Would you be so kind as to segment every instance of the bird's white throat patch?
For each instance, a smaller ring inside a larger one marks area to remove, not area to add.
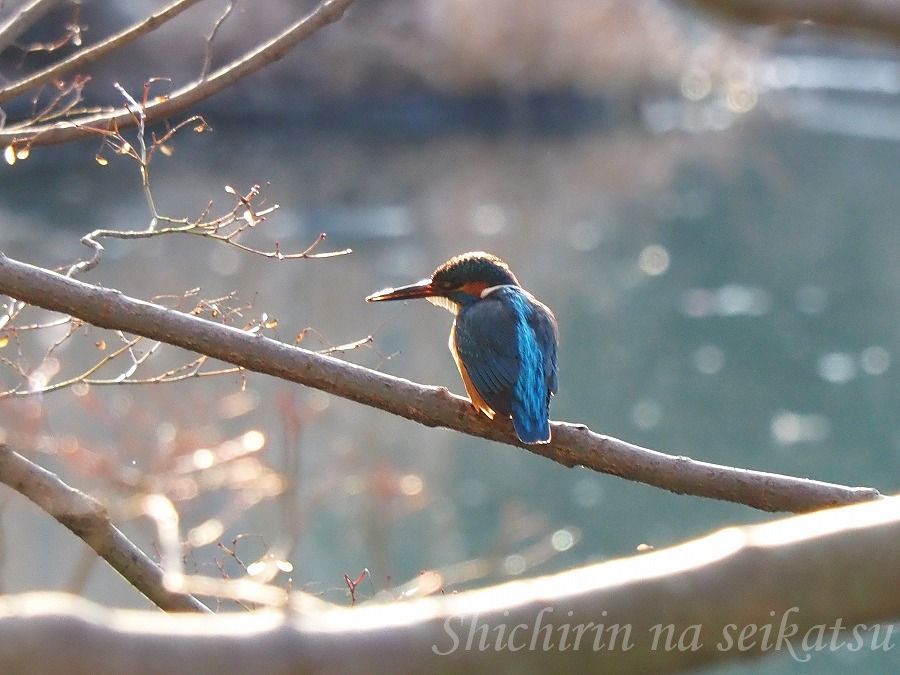
[[[425,298],[435,306],[442,307],[446,309],[455,315],[459,313],[459,304],[443,296],[429,296]]]

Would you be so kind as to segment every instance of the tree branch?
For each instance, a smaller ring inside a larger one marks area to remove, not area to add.
[[[283,57],[295,46],[321,28],[340,19],[353,0],[325,0],[308,15],[290,26],[280,34],[240,58],[221,68],[205,79],[187,85],[167,96],[149,101],[143,108],[148,125],[177,113],[201,101],[230,86],[240,79]],[[125,107],[96,114],[39,126],[7,125],[6,129],[0,131],[0,146],[43,145],[72,141],[114,128],[120,129],[134,126],[136,121],[132,111]]]
[[[68,74],[74,70],[94,62],[139,37],[154,30],[201,0],[176,0],[175,2],[118,33],[98,43],[77,52],[59,62],[14,82],[0,89],[0,103],[4,102],[34,88]]]
[[[325,391],[432,427],[437,426],[520,447],[569,467],[579,466],[641,482],[674,492],[735,502],[768,511],[805,511],[880,498],[879,492],[871,488],[851,487],[751,470],[729,467],[668,455],[594,433],[585,426],[559,422],[552,423],[552,442],[545,445],[523,445],[518,441],[508,421],[491,421],[474,412],[468,400],[454,395],[443,387],[425,386],[184,313],[123,295],[115,290],[95,286],[0,255],[0,293],[49,310],[70,314],[96,326],[141,335],[249,369]]]
[[[685,4],[699,8],[708,13],[744,23],[771,25],[811,21],[824,27],[846,31],[861,31],[890,42],[900,42],[900,7],[895,0],[680,0]]]
[[[31,0],[18,9],[13,11],[8,18],[0,23],[0,51],[14,43],[18,38],[22,34],[44,15],[60,4],[63,0]]]
[[[164,611],[210,612],[208,608],[192,596],[169,591],[164,587],[162,570],[142,551],[129,540],[110,520],[104,507],[91,497],[69,486],[54,474],[33,463],[4,444],[0,444],[0,481],[25,496],[79,537],[134,587]]]
[[[782,658],[809,659],[833,644],[853,644],[857,624],[867,625],[857,650],[897,650],[899,638],[880,623],[900,618],[900,587],[895,578],[900,564],[900,501],[895,498],[741,528],[728,528],[676,547],[488,588],[409,601],[339,607],[296,593],[292,613],[270,611],[202,617],[104,609],[84,600],[52,593],[0,598],[0,669],[4,672],[168,672],[215,673],[241,671],[289,673],[502,672],[568,672],[671,673],[729,661],[779,654]],[[666,626],[674,636],[667,644]],[[844,629],[833,634],[838,621]]]

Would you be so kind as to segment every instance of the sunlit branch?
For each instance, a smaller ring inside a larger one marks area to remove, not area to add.
[[[225,672],[248,662],[259,672],[364,672],[373,674],[405,672],[507,672],[511,668],[533,672],[609,672],[627,674],[694,672],[697,668],[774,656],[809,660],[831,645],[853,645],[858,630],[863,640],[856,649],[896,650],[889,623],[900,617],[900,585],[895,582],[900,563],[900,511],[897,498],[880,501],[744,527],[731,527],[673,547],[480,589],[398,602],[339,607],[302,593],[293,594],[292,609],[219,614],[211,617],[113,610],[63,594],[33,594],[0,598],[0,670],[14,672],[21,662],[40,672],[110,672],[109,663],[126,663],[135,672]]]
[[[111,289],[95,286],[0,255],[0,292],[49,310],[69,314],[95,325],[159,340],[245,368],[325,391],[430,426],[438,426],[520,447],[569,467],[580,466],[675,492],[735,502],[769,511],[805,511],[880,498],[878,491],[720,465],[662,453],[592,432],[584,425],[552,422],[552,441],[544,445],[523,445],[517,440],[509,422],[491,421],[474,411],[468,400],[454,395],[442,387],[425,386],[293,346],[257,334],[133,298]]]

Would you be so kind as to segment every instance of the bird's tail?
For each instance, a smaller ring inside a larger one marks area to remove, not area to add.
[[[530,406],[515,402],[513,406],[512,415],[513,426],[520,441],[527,444],[539,444],[548,443],[551,438],[549,422],[549,407],[548,402],[542,405]]]

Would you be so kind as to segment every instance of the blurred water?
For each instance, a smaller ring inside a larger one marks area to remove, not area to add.
[[[552,416],[664,451],[715,462],[896,491],[900,485],[900,429],[897,425],[900,283],[896,136],[822,132],[777,115],[774,95],[751,112],[708,126],[677,123],[697,113],[673,103],[672,133],[659,134],[651,103],[643,121],[568,129],[538,124],[385,136],[273,123],[250,130],[213,123],[214,134],[182,137],[172,158],[158,157],[153,174],[156,203],[169,215],[196,215],[210,198],[227,205],[224,184],[241,190],[256,182],[280,209],[250,240],[299,251],[322,230],[330,235],[322,249],[354,248],[352,257],[276,263],[193,239],[164,238],[138,243],[111,242],[104,264],[85,278],[145,298],[200,286],[203,298],[237,291],[260,313],[278,318],[274,334],[287,341],[311,325],[303,345],[319,349],[373,335],[374,343],[345,357],[407,378],[463,391],[446,347],[450,317],[425,303],[366,306],[361,299],[375,289],[423,277],[451,254],[481,248],[505,257],[523,283],[556,311],[562,333],[560,390]],[[94,413],[86,415],[70,392],[48,395],[30,433],[74,437],[113,464],[148,469],[167,462],[167,440],[182,429],[183,453],[251,427],[265,434],[269,462],[292,473],[291,504],[269,502],[250,508],[229,492],[184,504],[184,528],[233,508],[222,542],[246,532],[270,542],[295,529],[293,584],[344,602],[341,574],[372,573],[360,588],[366,596],[416,577],[423,569],[443,569],[448,590],[629,554],[641,543],[661,547],[726,525],[761,521],[771,517],[743,507],[677,495],[578,469],[567,469],[515,449],[416,425],[363,407],[253,375],[247,378],[247,409],[230,416],[223,410],[241,391],[237,377],[159,387],[102,389]],[[77,237],[95,227],[143,228],[149,220],[135,167],[120,157],[100,167],[86,144],[56,160],[55,149],[37,149],[29,160],[1,170],[0,249],[12,257],[55,267],[81,255]],[[72,577],[77,545],[16,497],[5,496],[4,519],[3,591],[64,587]],[[45,456],[38,458],[110,500],[128,490],[105,481],[102,470]],[[140,602],[98,564],[87,585],[90,596],[127,605]],[[892,655],[817,654],[815,672],[842,672],[850,662],[885,667]],[[211,545],[192,554],[192,565],[215,576],[222,551]],[[0,425],[21,426],[23,406],[3,404]],[[795,664],[784,659],[749,668],[794,672]],[[152,547],[150,530],[135,522],[130,531]],[[292,435],[286,409],[299,418],[300,436]]]

